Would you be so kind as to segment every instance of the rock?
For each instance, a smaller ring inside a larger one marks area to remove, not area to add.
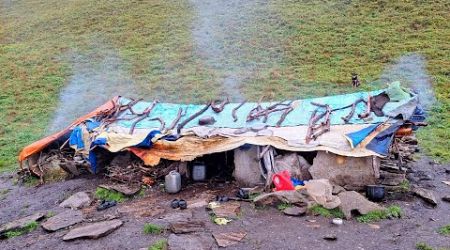
[[[379,184],[391,186],[396,186],[400,184],[404,181],[405,181],[406,177],[404,173],[403,174],[386,172],[382,172],[380,175],[381,183]]]
[[[347,191],[342,187],[338,185],[333,185],[333,187],[332,194],[335,195],[336,195],[342,192],[343,192]]]
[[[259,206],[264,205],[269,205],[277,203],[282,202],[299,205],[303,205],[304,206],[309,204],[310,202],[306,193],[306,190],[302,189],[304,190],[288,191],[278,191],[270,193],[264,193],[254,198],[254,203]]]
[[[41,225],[45,230],[50,231],[56,231],[73,225],[83,221],[83,215],[81,211],[77,210],[67,210],[48,219],[48,220],[41,224]]]
[[[339,218],[335,218],[333,219],[332,220],[332,224],[339,225],[343,225],[343,220]]]
[[[139,192],[141,189],[141,187],[139,186],[130,186],[123,184],[117,184],[113,185],[99,185],[99,187],[110,190],[116,191],[123,194],[127,196],[132,196]]]
[[[305,214],[307,209],[308,208],[304,207],[292,206],[294,207],[289,207],[283,210],[283,212],[285,215],[292,216],[300,216]]]
[[[187,222],[191,220],[193,216],[192,210],[186,210],[182,211],[177,211],[166,214],[153,221],[157,224],[160,224],[165,226],[169,226],[174,223],[183,222]]]
[[[369,227],[373,229],[380,229],[380,226],[376,224],[368,224]]]
[[[198,122],[200,126],[201,125],[211,125],[215,123],[217,121],[213,118],[215,117],[209,116],[204,116],[200,118]]]
[[[89,206],[91,202],[91,200],[88,194],[84,192],[79,192],[74,194],[64,201],[58,206],[62,207],[76,209],[77,209]]]
[[[206,246],[200,237],[196,235],[182,235],[171,234],[168,238],[168,248],[172,250],[197,250],[210,249],[210,247]]]
[[[337,196],[333,195],[332,194],[332,186],[328,180],[324,179],[318,179],[314,180],[311,180],[305,183],[305,186],[304,186],[306,190],[308,195],[317,203],[328,209],[332,209],[337,207],[339,206],[341,201],[340,200]]]
[[[218,217],[233,218],[237,218],[237,217],[240,212],[240,203],[238,202],[224,202],[226,203],[221,203],[219,206],[212,209],[214,214]]]
[[[232,232],[230,233],[213,233],[213,237],[214,237],[219,247],[226,247],[237,244],[238,243],[246,236],[246,233],[244,232]]]
[[[450,195],[445,195],[447,196],[442,197],[442,200],[448,202],[450,202]]]
[[[341,203],[339,207],[344,214],[346,219],[350,219],[352,216],[352,211],[357,211],[361,214],[363,215],[368,213],[369,212],[377,210],[383,210],[384,208],[368,200],[363,196],[357,192],[355,191],[345,191],[347,192],[342,192],[338,194],[339,199],[340,197]]]
[[[32,215],[21,218],[5,224],[0,227],[0,235],[1,235],[6,232],[9,231],[26,227],[29,223],[37,221],[41,219],[45,216],[45,214],[41,212],[40,212]]]
[[[79,238],[87,238],[96,239],[105,236],[109,234],[124,224],[120,219],[114,219],[114,220],[98,222],[75,228],[69,231],[67,234],[63,236],[63,241],[71,240]]]
[[[204,230],[205,224],[201,221],[188,221],[184,222],[175,222],[170,224],[170,229],[173,233],[177,234],[184,233],[188,233],[202,231]]]
[[[433,180],[434,178],[434,176],[430,174],[424,173],[421,175],[420,176],[420,180],[425,181]]]
[[[257,146],[252,146],[248,149],[244,149],[238,148],[234,150],[234,160],[235,168],[233,172],[233,176],[236,180],[240,186],[248,187],[252,187],[264,182],[261,175],[260,165],[260,161],[258,157],[258,150]]]
[[[332,184],[341,186],[348,190],[364,190],[365,186],[377,184],[379,176],[379,159],[373,160],[373,157],[345,157],[336,155],[331,153],[327,153],[323,151],[319,151],[317,155],[314,159],[313,164],[309,169],[310,172],[313,179],[328,179]]]
[[[309,169],[311,166],[303,157],[295,153],[290,153],[283,155],[279,155],[274,158],[274,168],[275,172],[280,172],[286,170],[288,170],[292,177],[301,180],[308,180],[312,179],[310,172],[309,174]]]
[[[337,236],[333,234],[328,234],[324,236],[323,239],[330,241],[334,241],[337,240]]]
[[[446,185],[450,186],[450,181],[442,181],[442,183],[446,184]]]
[[[447,168],[445,171],[446,174],[450,174],[450,168]]]
[[[414,187],[411,191],[415,194],[434,206],[435,206],[439,203],[438,202],[433,192],[430,190],[423,188],[418,187]]]

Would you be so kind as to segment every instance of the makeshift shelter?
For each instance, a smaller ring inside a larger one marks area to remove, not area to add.
[[[209,103],[205,105],[162,103],[156,101],[148,102],[121,97],[115,97],[90,113],[78,119],[63,130],[40,140],[26,147],[20,152],[19,159],[21,165],[38,175],[43,173],[38,160],[40,153],[54,147],[60,148],[68,143],[76,152],[77,159],[85,159],[89,164],[91,172],[95,173],[99,172],[98,148],[113,153],[128,151],[139,157],[147,167],[158,165],[162,159],[166,160],[186,162],[208,154],[231,151],[241,155],[234,159],[236,179],[246,182],[247,177],[239,178],[239,171],[245,174],[245,168],[257,168],[260,173],[254,181],[261,179],[270,182],[270,175],[283,168],[276,163],[286,161],[277,156],[275,151],[294,152],[300,156],[297,166],[313,164],[312,177],[334,179],[330,174],[334,171],[322,171],[323,166],[333,167],[340,164],[354,172],[366,168],[373,169],[369,172],[374,178],[365,176],[359,185],[370,184],[378,178],[379,158],[388,156],[395,132],[407,123],[411,124],[408,120],[420,111],[417,96],[397,88],[391,87],[382,90],[291,101],[275,102]],[[320,162],[313,159],[317,156],[326,158],[321,167],[313,167]],[[250,149],[250,145],[256,146],[248,157],[241,153]],[[256,165],[248,164],[256,158]],[[323,153],[332,153],[331,158]],[[347,156],[355,160],[345,160]],[[309,157],[309,161],[302,163]]]

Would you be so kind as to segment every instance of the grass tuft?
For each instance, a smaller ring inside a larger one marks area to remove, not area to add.
[[[402,191],[407,192],[410,190],[410,183],[409,181],[405,179],[406,180],[404,180],[399,184],[399,188],[400,187]]]
[[[158,240],[150,246],[149,245],[148,250],[166,250],[168,249],[167,240],[165,239],[161,239],[159,240]]]
[[[420,242],[416,244],[416,249],[419,250],[433,250],[433,248],[427,244],[423,242]]]
[[[378,210],[372,211],[364,215],[362,215],[356,218],[357,221],[361,223],[370,223],[379,221],[384,219],[393,218],[401,218],[402,214],[402,211],[400,207],[395,205],[393,205],[383,210]]]
[[[450,224],[449,224],[447,225],[446,225],[442,227],[439,228],[438,232],[442,235],[449,236],[450,234]]]
[[[127,200],[126,196],[123,194],[119,192],[114,191],[99,187],[96,190],[95,194],[96,198],[103,200],[113,201],[120,202]]]
[[[327,209],[320,205],[318,205],[316,204],[309,209],[312,214],[315,215],[320,215],[327,218],[344,218],[344,215],[342,211],[338,208],[331,209]]]
[[[277,205],[277,209],[281,211],[283,211],[287,208],[292,207],[292,205],[288,203],[281,203]]]
[[[25,234],[29,233],[33,231],[37,228],[39,224],[35,221],[33,221],[26,224],[24,228],[9,231],[5,233],[5,236],[8,238],[13,238]]]
[[[160,226],[155,224],[147,223],[144,225],[143,232],[146,234],[161,234],[163,231],[164,230],[163,227]]]

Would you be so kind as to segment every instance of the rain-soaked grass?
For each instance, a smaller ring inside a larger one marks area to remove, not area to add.
[[[58,94],[63,86],[67,84],[74,69],[66,55],[75,52],[88,55],[89,62],[98,63],[101,59],[96,52],[105,48],[112,49],[123,62],[122,70],[128,72],[142,95],[149,99],[157,97],[168,101],[185,102],[202,102],[218,96],[220,87],[216,80],[223,72],[207,65],[195,52],[191,31],[196,16],[188,0],[112,1],[101,0],[97,1],[77,0],[61,1],[53,0],[21,1],[3,1],[0,5],[0,112],[0,169],[11,169],[15,167],[17,153],[25,145],[43,136],[58,103]],[[230,60],[242,61],[248,64],[255,60],[251,74],[244,78],[240,89],[247,98],[255,100],[265,94],[274,99],[328,95],[352,91],[349,81],[351,73],[356,72],[361,76],[363,90],[383,86],[381,82],[374,83],[387,66],[406,53],[414,52],[425,56],[439,104],[431,111],[430,126],[420,131],[418,135],[425,152],[443,161],[450,161],[450,87],[450,48],[448,44],[450,37],[450,4],[443,0],[431,1],[324,1],[289,0],[262,2],[254,7],[252,14],[258,15],[251,24],[243,29],[231,27],[235,34],[245,33],[242,39],[233,38],[233,43],[246,48]]]

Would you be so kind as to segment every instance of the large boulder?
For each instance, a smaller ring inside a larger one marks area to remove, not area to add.
[[[233,174],[233,176],[239,185],[246,187],[252,187],[265,182],[261,176],[260,161],[258,155],[258,151],[257,146],[252,146],[248,148],[238,148],[234,150],[234,160],[235,168]]]
[[[371,157],[348,157],[336,155],[331,153],[327,153],[323,151],[319,151],[317,155],[314,159],[313,164],[309,169],[309,171],[314,179],[328,179],[333,184],[341,186],[348,190],[362,190],[366,187],[364,186],[377,184],[377,180],[379,177],[379,159]]]
[[[338,194],[339,200],[340,198],[341,203],[339,207],[344,214],[347,220],[352,217],[352,212],[355,211],[363,215],[376,210],[384,210],[384,208],[375,203],[368,200],[362,195],[355,191],[346,191]]]
[[[309,180],[313,178],[309,172],[309,169],[311,166],[304,158],[296,153],[289,153],[284,155],[279,155],[274,158],[274,166],[275,172],[280,172],[286,170],[288,170],[292,177],[301,180]]]

